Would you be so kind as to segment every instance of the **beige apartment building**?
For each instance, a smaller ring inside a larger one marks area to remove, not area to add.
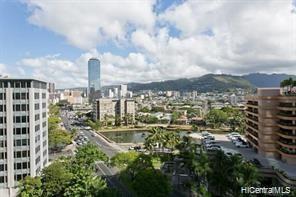
[[[118,116],[122,121],[127,117],[129,117],[129,122],[134,122],[135,120],[135,101],[131,99],[98,99],[96,102],[96,119],[100,121],[104,121],[107,117],[111,120],[115,121],[115,117]]]
[[[290,164],[296,164],[296,96],[282,94],[280,88],[257,88],[257,95],[245,97],[247,101],[246,116],[246,137],[251,146],[260,154],[270,157],[276,158]]]

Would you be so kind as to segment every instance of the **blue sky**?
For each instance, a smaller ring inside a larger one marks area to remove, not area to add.
[[[98,0],[88,4],[82,1],[78,1],[74,4],[61,0],[59,4],[52,1],[28,0],[0,0],[0,72],[13,76],[28,76],[56,82],[58,87],[85,86],[87,79],[86,70],[87,58],[95,56],[101,59],[102,67],[102,81],[104,85],[131,82],[145,82],[186,77],[195,77],[208,73],[219,73],[242,74],[252,72],[284,72],[295,67],[296,30],[295,13],[291,12],[295,7],[295,1],[279,1],[273,0],[266,2],[258,0],[251,3],[241,0],[230,2],[225,0],[219,1],[210,1],[198,0],[192,1],[178,0],[174,1],[164,0],[120,1],[114,4]]]

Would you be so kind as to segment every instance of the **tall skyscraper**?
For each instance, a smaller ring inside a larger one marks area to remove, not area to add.
[[[23,179],[27,176],[35,176],[39,174],[43,168],[48,162],[48,145],[47,100],[48,98],[47,83],[41,81],[30,79],[17,79],[1,78],[0,81],[0,193],[2,197],[11,196],[15,196],[15,187],[19,181]]]
[[[96,58],[90,58],[88,62],[88,90],[89,102],[92,103],[97,99],[101,98],[100,97],[101,84],[100,79],[100,61]]]

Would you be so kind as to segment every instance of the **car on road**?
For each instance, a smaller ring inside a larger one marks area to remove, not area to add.
[[[207,131],[203,131],[202,133],[201,131],[201,136],[204,137],[209,136],[207,135],[211,135],[212,134]]]
[[[234,143],[235,146],[239,148],[248,148],[248,144],[246,143],[240,142],[242,141],[238,141]]]
[[[260,161],[256,158],[252,159],[254,160],[251,160],[252,163],[258,167],[262,167],[263,166]]]

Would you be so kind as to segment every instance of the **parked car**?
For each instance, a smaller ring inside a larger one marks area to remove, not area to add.
[[[258,159],[254,158],[254,159],[250,161],[258,167],[262,167],[262,165]]]
[[[216,140],[214,139],[216,138],[212,135],[207,135],[209,136],[205,136],[204,139]]]
[[[204,137],[208,136],[209,135],[211,134],[207,131],[203,131],[202,133],[201,131],[201,136]]]
[[[239,148],[246,148],[249,146],[247,144],[240,141],[236,141],[238,142],[235,142],[235,146]]]

